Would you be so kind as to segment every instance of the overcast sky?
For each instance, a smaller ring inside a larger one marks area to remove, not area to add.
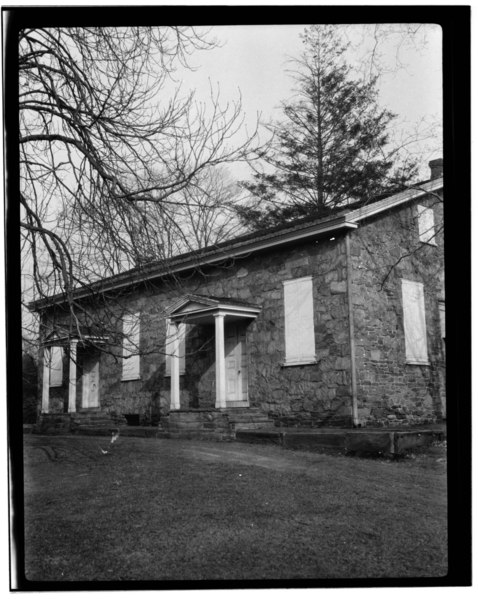
[[[211,35],[216,37],[222,46],[209,51],[197,52],[191,58],[191,63],[198,69],[193,72],[177,72],[184,88],[195,89],[200,98],[207,98],[209,88],[208,79],[214,85],[219,84],[221,96],[225,101],[242,95],[242,103],[249,125],[253,125],[257,112],[261,112],[263,121],[281,117],[280,102],[293,96],[293,82],[286,70],[291,68],[288,57],[298,56],[304,48],[299,36],[307,25],[262,26],[224,26],[212,28]],[[388,43],[379,44],[382,63],[386,70],[379,80],[380,104],[398,115],[396,131],[400,135],[404,127],[410,132],[424,119],[441,121],[442,108],[441,39],[441,29],[438,25],[426,24],[420,26],[413,39],[404,41],[401,25],[395,25],[396,34],[390,35]],[[348,30],[352,42],[359,44],[348,58],[354,63],[359,76],[374,41],[371,28],[357,25]],[[426,146],[425,153],[424,178],[428,177],[428,168],[426,164],[429,159],[441,156],[440,136]]]

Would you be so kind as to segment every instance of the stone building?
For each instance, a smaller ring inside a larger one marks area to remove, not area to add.
[[[212,430],[224,430],[235,421],[249,422],[250,426],[269,424],[316,426],[395,426],[435,422],[445,418],[445,319],[443,220],[441,159],[431,162],[431,179],[408,190],[359,207],[346,208],[323,219],[306,218],[279,228],[253,233],[197,252],[181,255],[165,263],[149,263],[123,274],[102,280],[89,289],[75,290],[76,303],[89,306],[83,324],[72,328],[64,295],[38,300],[32,307],[41,314],[43,357],[40,368],[43,419],[62,414],[74,419],[92,413],[132,424],[172,425],[179,422]],[[101,328],[107,318],[109,329]]]

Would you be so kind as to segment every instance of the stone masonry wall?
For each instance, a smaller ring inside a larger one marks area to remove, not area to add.
[[[182,296],[188,293],[244,300],[262,306],[261,312],[246,328],[249,403],[280,423],[311,426],[350,425],[352,416],[350,347],[347,297],[345,240],[343,235],[258,253],[196,272],[148,283],[124,295],[121,300],[128,311],[141,313],[141,339],[140,380],[121,381],[121,348],[112,346],[110,353],[102,353],[100,361],[100,408],[119,418],[126,414],[138,414],[142,424],[156,424],[170,409],[170,377],[166,376],[164,352],[167,308]],[[437,237],[438,247],[419,243],[415,216],[416,206],[399,208],[365,223],[350,233],[353,276],[352,286],[356,351],[359,417],[363,426],[432,421],[444,416],[444,348],[440,336],[438,301],[443,293],[443,243],[441,234]],[[285,350],[284,300],[283,281],[312,276],[316,363],[302,366],[284,366]],[[181,408],[212,408],[215,402],[214,326],[187,325],[186,373],[180,377]],[[424,282],[430,367],[406,365],[400,278]],[[52,393],[52,399],[60,408],[61,398],[56,395],[68,393],[67,384]],[[441,206],[431,199],[437,224],[441,222]],[[80,403],[81,381],[76,392]]]
[[[394,425],[433,422],[445,417],[445,378],[444,345],[441,339],[438,300],[444,299],[443,235],[439,229],[443,225],[442,203],[432,196],[426,201],[421,200],[416,203],[434,208],[437,246],[419,242],[416,204],[398,208],[381,217],[372,219],[351,234],[351,255],[353,267],[353,283],[352,290],[356,347],[356,367],[358,383],[358,408],[361,425]],[[429,367],[406,364],[401,284],[401,278],[424,283],[425,305]]]
[[[148,285],[129,294],[125,299],[128,312],[141,312],[141,379],[134,381],[121,381],[121,361],[117,347],[114,355],[102,354],[100,364],[100,408],[116,416],[131,413],[139,414],[141,423],[155,423],[168,412],[170,401],[170,378],[165,375],[165,319],[167,307],[187,293],[234,298],[261,305],[262,309],[256,320],[246,326],[249,403],[283,423],[311,425],[351,424],[351,394],[350,361],[347,313],[345,248],[343,236],[260,253],[219,266],[205,268],[203,272]],[[283,366],[285,355],[283,281],[311,275],[313,282],[314,320],[317,363],[301,366]],[[181,376],[181,408],[213,407],[215,402],[214,328],[209,326],[188,325],[186,374]]]

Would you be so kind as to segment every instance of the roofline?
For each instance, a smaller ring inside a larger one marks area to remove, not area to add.
[[[424,182],[417,188],[411,188],[360,208],[334,216],[304,223],[298,227],[291,226],[267,232],[260,237],[247,235],[216,246],[178,256],[160,264],[156,263],[139,269],[138,268],[92,283],[86,290],[81,288],[73,292],[74,300],[83,299],[96,292],[103,293],[114,291],[146,281],[194,269],[206,265],[211,265],[229,259],[264,250],[289,244],[296,241],[317,237],[328,233],[356,229],[360,221],[437,190],[443,187],[443,177]],[[62,293],[31,302],[28,307],[33,311],[39,311],[45,308],[66,303],[66,295]]]
[[[443,176],[424,183],[414,188],[412,187],[404,191],[386,198],[359,208],[345,214],[345,216],[348,221],[357,223],[366,218],[371,217],[386,210],[396,207],[406,202],[410,201],[428,193],[433,192],[443,187]]]
[[[74,299],[78,300],[89,296],[93,292],[103,293],[116,290],[149,280],[175,274],[196,268],[270,248],[285,245],[295,241],[309,238],[344,229],[356,229],[358,224],[346,221],[344,215],[323,221],[308,223],[299,229],[281,229],[263,237],[244,240],[237,238],[220,247],[213,247],[168,260],[165,264],[146,267],[140,270],[136,269],[105,279],[92,283],[87,290],[79,289],[73,292]],[[34,311],[38,311],[50,306],[63,304],[67,301],[63,293],[29,303],[29,308]]]

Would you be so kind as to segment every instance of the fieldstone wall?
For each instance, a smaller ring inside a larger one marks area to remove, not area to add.
[[[155,423],[170,410],[170,378],[165,375],[165,320],[168,306],[184,294],[191,293],[240,299],[263,306],[259,316],[246,327],[249,403],[280,422],[306,425],[351,424],[351,402],[350,358],[347,319],[345,247],[343,237],[338,237],[254,255],[241,260],[231,261],[196,274],[148,285],[129,294],[124,300],[127,312],[141,312],[141,379],[134,381],[121,381],[121,349],[112,345],[100,358],[100,408],[115,417],[127,414],[139,414],[142,423]],[[283,281],[310,275],[313,280],[315,331],[317,363],[301,366],[284,366],[285,351],[283,293]],[[186,374],[181,376],[181,408],[209,408],[215,405],[214,327],[188,325],[186,352]],[[79,381],[77,394],[80,400],[81,385]]]
[[[352,291],[356,348],[356,367],[358,382],[358,401],[359,417],[362,425],[397,425],[433,422],[445,417],[445,365],[444,344],[441,339],[438,300],[444,300],[443,234],[437,229],[443,224],[442,203],[433,197],[417,203],[433,207],[437,232],[435,245],[419,242],[416,204],[398,208],[379,218],[372,219],[351,234],[351,256],[353,267],[353,280]],[[401,278],[423,283],[424,289],[429,367],[406,364],[401,284]]]
[[[168,414],[170,402],[170,377],[166,376],[164,355],[167,309],[179,298],[188,293],[244,300],[262,306],[259,316],[247,325],[246,333],[249,403],[282,424],[311,426],[352,425],[351,366],[347,290],[346,248],[344,235],[335,236],[279,249],[265,251],[196,272],[144,284],[120,298],[128,312],[141,312],[141,375],[138,381],[121,381],[121,348],[112,344],[100,361],[100,407],[115,418],[135,413],[142,424],[155,424]],[[350,233],[351,261],[353,271],[352,292],[356,348],[359,417],[363,425],[393,425],[412,422],[425,423],[444,416],[444,350],[440,335],[438,300],[443,293],[443,240],[439,234],[437,246],[419,244],[416,222],[416,206],[398,208],[386,215],[371,220]],[[284,280],[312,276],[316,363],[300,366],[285,366]],[[180,377],[182,408],[214,408],[215,402],[214,326],[187,325],[186,373]],[[400,278],[424,282],[430,367],[406,365]],[[68,388],[65,384],[63,389],[51,393],[51,402],[67,401]],[[436,212],[434,221],[441,222],[441,205],[431,198],[428,202]],[[80,404],[81,384],[79,380],[77,393]]]

